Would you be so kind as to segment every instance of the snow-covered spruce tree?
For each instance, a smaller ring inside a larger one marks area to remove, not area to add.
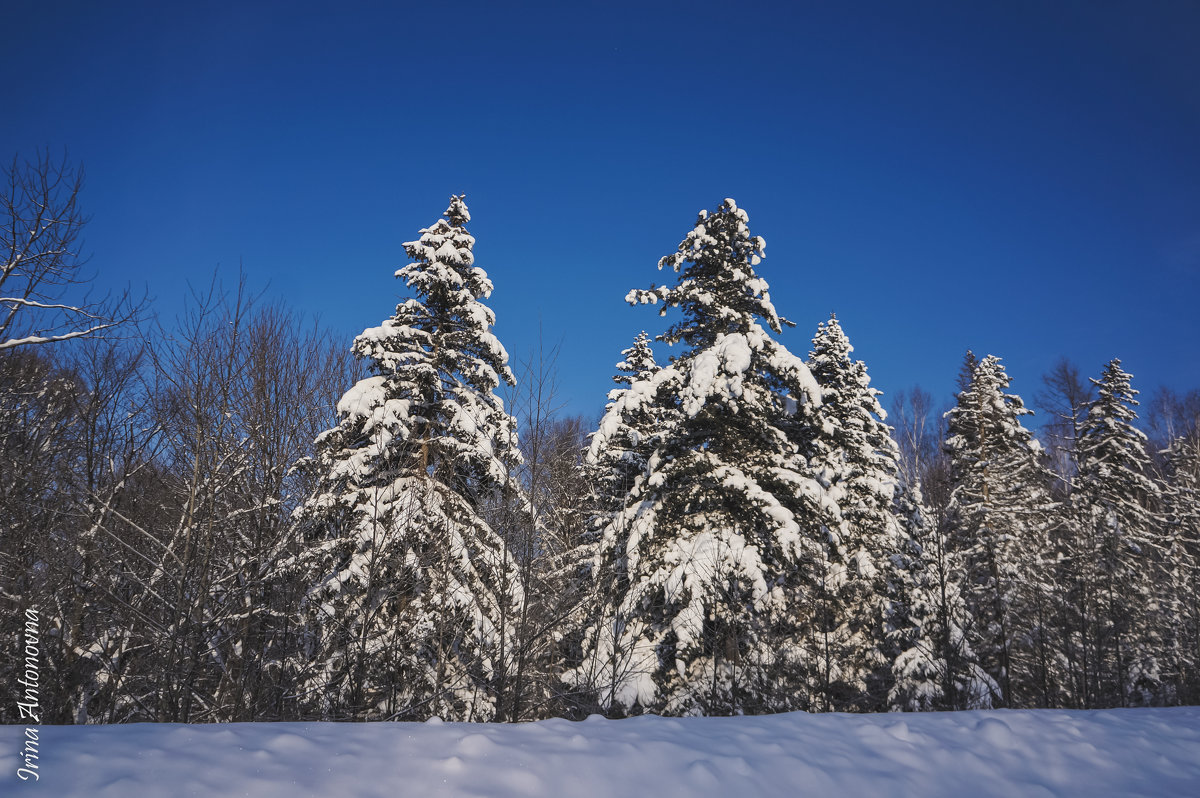
[[[504,349],[491,332],[495,314],[480,301],[491,295],[492,283],[474,263],[473,239],[463,227],[470,219],[463,197],[452,197],[445,216],[403,246],[413,262],[395,272],[412,293],[382,325],[365,330],[354,342],[353,352],[368,362],[373,375],[360,381],[338,402],[339,425],[318,437],[320,483],[296,515],[309,545],[296,564],[307,569],[312,583],[300,615],[310,634],[301,700],[325,718],[419,719],[434,716],[463,721],[491,720],[503,682],[512,613],[522,598],[515,565],[499,535],[482,519],[485,506],[515,487],[508,476],[519,461],[514,422],[495,393],[500,381],[514,382]]]
[[[592,521],[593,528],[603,529],[620,508],[636,477],[642,474],[657,439],[667,428],[664,409],[651,403],[626,402],[618,407],[618,400],[629,391],[648,391],[653,377],[661,369],[655,361],[649,337],[643,330],[636,338],[632,346],[622,351],[623,359],[616,365],[619,373],[612,378],[619,387],[609,392],[605,415],[598,429],[591,437],[586,457],[587,466],[592,476],[597,494],[597,514]]]
[[[957,553],[952,550],[925,505],[919,482],[902,481],[896,492],[894,510],[898,525],[898,541],[889,570],[888,641],[893,653],[891,683],[888,698],[888,709],[903,711],[953,710],[989,708],[997,686],[979,665],[964,632],[973,625],[961,592],[961,563]]]
[[[998,358],[990,355],[978,362],[969,384],[947,416],[950,436],[945,443],[952,459],[952,493],[947,517],[951,547],[961,556],[965,571],[964,596],[974,624],[966,633],[982,665],[1000,688],[994,703],[1004,707],[1045,706],[1052,703],[1052,659],[1047,632],[1053,613],[1050,603],[1057,592],[1049,580],[1047,528],[1050,505],[1047,489],[1049,477],[1040,460],[1040,448],[1019,419],[1031,413],[1018,396],[1004,393],[1010,381]]]
[[[1143,704],[1152,700],[1161,677],[1156,656],[1161,650],[1161,640],[1154,625],[1154,580],[1164,553],[1160,519],[1150,509],[1161,493],[1150,475],[1150,460],[1145,449],[1146,436],[1135,427],[1137,394],[1117,358],[1107,363],[1099,380],[1092,379],[1098,394],[1091,404],[1080,437],[1076,502],[1081,532],[1069,559],[1075,563],[1076,590],[1087,592],[1089,600],[1081,604],[1095,608],[1093,621],[1084,620],[1098,681],[1093,701],[1101,706]]]
[[[673,418],[602,537],[598,559],[602,564],[623,559],[629,585],[610,620],[626,639],[627,665],[606,698],[616,711],[687,715],[713,715],[780,711],[812,707],[816,606],[827,549],[837,540],[838,512],[811,474],[800,448],[812,423],[820,391],[804,363],[775,341],[761,324],[778,333],[783,324],[770,301],[767,283],[754,273],[765,249],[763,239],[750,235],[747,214],[728,199],[714,213],[703,212],[676,252],[658,263],[681,273],[675,286],[630,291],[630,303],[663,303],[662,313],[678,308],[683,314],[658,340],[688,347],[679,358],[618,396],[608,415],[624,417],[644,405],[660,408]],[[591,659],[603,659],[611,654],[597,646],[584,652],[585,668]]]
[[[586,537],[578,558],[584,564],[585,600],[579,607],[576,620],[578,648],[567,679],[576,695],[585,703],[606,710],[621,711],[614,692],[623,684],[632,666],[632,640],[625,625],[618,621],[617,609],[629,589],[626,563],[627,525],[618,518],[636,479],[643,475],[657,441],[670,426],[671,409],[653,400],[653,377],[660,369],[654,358],[649,336],[643,331],[637,335],[632,346],[622,351],[613,380],[618,386],[609,392],[606,411],[596,432],[592,433],[583,463],[593,490],[593,504]],[[618,401],[629,392],[634,393],[626,403]],[[637,396],[647,397],[647,401],[633,401]]]
[[[1200,590],[1196,589],[1200,582],[1200,429],[1193,429],[1187,434],[1174,439],[1166,451],[1166,480],[1164,501],[1166,538],[1162,573],[1158,582],[1160,615],[1158,624],[1164,639],[1163,685],[1168,688],[1164,699],[1169,703],[1192,705],[1200,703]]]
[[[865,363],[851,358],[853,348],[836,317],[819,325],[807,365],[823,391],[812,440],[805,446],[812,467],[831,499],[839,505],[843,522],[841,531],[844,573],[834,587],[831,637],[834,642],[827,654],[826,671],[833,675],[827,688],[837,710],[878,711],[886,707],[891,660],[884,632],[891,567],[898,540],[892,508],[899,469],[899,450],[884,422],[886,414],[878,401],[879,391],[871,387]]]

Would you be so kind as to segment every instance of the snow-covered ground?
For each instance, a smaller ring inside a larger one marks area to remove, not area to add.
[[[24,729],[0,726],[0,794],[137,798],[359,796],[479,796],[575,798],[624,796],[772,796],[921,796],[1200,796],[1200,708],[1087,711],[1005,711],[862,716],[793,714],[751,718],[589,720],[577,723],[559,720],[517,725],[443,723],[158,725],[41,727],[39,782],[16,777]]]

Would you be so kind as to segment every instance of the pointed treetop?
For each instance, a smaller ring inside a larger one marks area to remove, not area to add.
[[[633,346],[622,351],[623,359],[616,367],[623,373],[613,377],[614,382],[627,386],[638,380],[647,379],[660,369],[655,361],[648,334],[642,330],[635,339]]]
[[[848,360],[854,349],[833,312],[828,321],[819,323],[817,331],[813,339],[813,350],[810,356],[815,359],[821,356],[833,357]]]
[[[457,227],[461,227],[471,220],[471,218],[465,200],[465,194],[460,195],[451,195],[449,206],[443,215],[449,222],[451,226]]]
[[[975,371],[979,364],[979,360],[971,349],[967,349],[965,353],[963,361],[957,380],[957,385],[960,392],[968,390],[971,384]]]
[[[1122,370],[1120,359],[1114,358],[1105,365],[1100,379],[1090,378],[1091,382],[1097,387],[1101,404],[1136,406],[1140,404],[1135,397],[1140,393],[1131,387],[1132,375]]]
[[[681,274],[674,287],[653,287],[629,292],[625,300],[631,304],[664,304],[659,314],[664,316],[668,308],[680,308],[686,317],[658,338],[667,343],[682,341],[693,346],[709,346],[719,334],[749,331],[758,316],[775,332],[780,332],[783,324],[793,324],[779,317],[770,300],[767,283],[753,271],[764,256],[765,242],[760,236],[751,236],[748,226],[748,215],[731,199],[726,199],[715,212],[701,211],[692,230],[679,245],[676,252],[661,258],[658,269],[668,267]]]
[[[1133,388],[1133,375],[1121,369],[1121,361],[1115,358],[1106,363],[1099,379],[1092,378],[1097,394],[1087,412],[1080,444],[1082,459],[1079,469],[1087,475],[1103,468],[1114,474],[1123,467],[1137,473],[1141,482],[1150,461],[1145,451],[1146,434],[1133,424],[1139,416],[1136,411],[1138,391]],[[1158,488],[1146,484],[1145,490],[1153,494]]]
[[[832,314],[828,321],[819,323],[817,331],[812,340],[813,347],[809,355],[808,365],[813,375],[821,386],[825,395],[824,401],[831,401],[831,410],[847,402],[856,407],[855,413],[863,411],[878,418],[881,423],[887,418],[887,414],[877,399],[883,393],[871,385],[866,365],[863,361],[853,359],[854,348],[836,316]],[[864,424],[863,429],[870,427],[872,423],[858,422]],[[885,431],[884,437],[890,436],[890,432]],[[890,448],[890,442],[882,445]]]
[[[1005,389],[1009,387],[1011,381],[999,357],[994,355],[987,355],[981,360],[976,360],[973,354],[968,350],[968,361],[974,360],[975,365],[967,388],[977,393],[982,389]]]
[[[424,364],[427,357],[435,359],[435,369],[452,371],[471,384],[474,390],[490,395],[501,381],[513,386],[516,380],[508,364],[508,355],[490,328],[495,324],[495,313],[481,301],[490,296],[494,286],[484,270],[475,265],[473,250],[475,239],[460,225],[470,217],[462,196],[452,197],[448,210],[429,227],[421,229],[417,240],[404,242],[404,250],[412,262],[394,272],[410,291],[412,297],[401,302],[392,318],[378,327],[370,328],[356,339],[355,352],[371,359],[378,374],[388,374],[402,367],[412,367],[432,375]],[[417,356],[412,349],[415,342],[425,354]],[[488,402],[500,407],[499,397],[490,396]]]
[[[435,285],[441,285],[440,291],[452,290],[460,295],[450,300],[458,305],[489,297],[493,289],[493,285],[483,270],[476,267],[473,251],[475,240],[462,226],[471,218],[464,200],[465,195],[451,196],[449,207],[431,227],[420,229],[420,239],[403,243],[406,253],[413,263],[398,269],[395,274],[414,290],[427,293]]]
[[[998,356],[988,355],[977,363],[965,389],[959,393],[957,405],[947,412],[950,436],[945,443],[948,451],[966,445],[974,446],[985,428],[997,425],[1004,431],[1004,438],[1030,447],[1036,450],[1040,448],[1030,432],[1020,424],[1019,417],[1033,414],[1018,395],[1003,393],[1010,386],[1010,380]],[[969,360],[975,357],[968,351]]]

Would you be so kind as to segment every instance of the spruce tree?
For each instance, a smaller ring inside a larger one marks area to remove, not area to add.
[[[947,413],[949,437],[945,443],[952,459],[952,493],[948,511],[949,537],[965,568],[964,597],[974,624],[967,635],[984,668],[1000,688],[995,702],[1006,707],[1050,704],[1050,670],[1046,628],[1050,621],[1049,598],[1055,594],[1046,560],[1049,550],[1047,523],[1050,504],[1047,492],[1048,476],[1039,459],[1040,448],[1019,419],[1031,413],[1018,396],[1005,393],[1010,381],[998,358],[989,355],[978,362],[967,388],[958,395],[958,404]]]
[[[832,499],[839,505],[842,519],[840,548],[844,573],[834,596],[833,636],[837,643],[831,655],[839,675],[836,684],[830,685],[834,705],[841,710],[878,711],[886,706],[890,664],[884,630],[890,574],[898,539],[892,508],[899,469],[899,450],[884,422],[886,414],[878,402],[879,391],[871,387],[865,363],[852,359],[853,348],[835,315],[819,325],[807,365],[823,391],[808,451],[810,463]]]
[[[658,340],[687,346],[682,356],[618,397],[610,413],[624,417],[646,404],[673,418],[602,538],[599,560],[624,559],[628,583],[612,621],[626,637],[629,665],[609,694],[620,711],[688,715],[780,711],[813,706],[812,671],[820,636],[813,634],[819,610],[808,601],[820,589],[820,564],[839,533],[837,509],[811,474],[802,451],[820,393],[806,365],[770,336],[784,325],[771,303],[766,282],[756,274],[766,244],[750,234],[747,214],[728,199],[714,213],[703,212],[676,252],[659,261],[680,274],[675,286],[631,291],[628,302],[662,304],[661,313],[677,308],[683,315]]]
[[[959,372],[956,377],[956,384],[960,393],[969,389],[976,370],[980,363],[979,359],[971,349],[967,349],[964,354],[962,364],[960,365]]]
[[[1157,690],[1160,676],[1156,659],[1161,643],[1152,615],[1155,571],[1164,554],[1159,526],[1161,522],[1150,509],[1160,496],[1157,484],[1150,478],[1150,462],[1145,447],[1146,435],[1134,426],[1137,402],[1130,375],[1122,370],[1118,358],[1105,365],[1101,378],[1092,380],[1098,394],[1091,404],[1080,436],[1077,504],[1083,536],[1072,558],[1077,564],[1079,589],[1088,591],[1096,611],[1089,637],[1098,676],[1097,699],[1101,704],[1122,705],[1147,703]]]
[[[1166,535],[1164,557],[1158,580],[1159,629],[1163,637],[1163,677],[1168,689],[1164,698],[1168,703],[1193,704],[1200,702],[1200,590],[1196,589],[1200,582],[1200,430],[1195,429],[1173,440],[1166,452],[1167,467],[1164,502]]]
[[[522,597],[515,567],[500,536],[483,519],[486,506],[514,488],[509,476],[519,460],[514,422],[495,393],[501,381],[514,383],[504,349],[491,331],[495,315],[482,301],[492,293],[492,283],[474,263],[473,238],[463,227],[471,219],[462,197],[453,197],[443,217],[403,246],[413,262],[395,272],[412,294],[379,326],[365,330],[354,342],[353,353],[368,362],[372,374],[350,389],[338,403],[339,425],[318,437],[318,487],[296,514],[308,545],[294,564],[308,573],[311,585],[300,613],[309,635],[304,690],[306,702],[331,718],[418,719],[434,716],[457,720],[491,720],[503,682],[512,614]]]
[[[670,426],[668,410],[653,401],[634,401],[639,397],[650,399],[653,377],[660,369],[655,360],[648,335],[643,330],[630,348],[624,349],[613,380],[618,386],[609,392],[606,411],[585,452],[584,467],[594,493],[587,538],[578,557],[585,565],[584,581],[587,598],[581,603],[575,625],[579,632],[575,661],[563,678],[585,699],[601,709],[620,711],[615,693],[632,667],[631,639],[617,619],[617,607],[629,589],[626,562],[627,528],[617,518],[636,479],[643,475],[656,443]],[[630,397],[624,402],[618,401],[629,393]]]
[[[603,528],[611,516],[620,506],[637,476],[643,473],[657,437],[664,433],[668,425],[661,409],[652,403],[627,401],[618,408],[618,400],[629,391],[644,392],[650,388],[652,378],[659,369],[651,349],[649,336],[643,331],[636,337],[632,346],[622,351],[623,358],[616,366],[619,373],[612,378],[619,387],[609,392],[606,412],[597,430],[591,437],[586,457],[586,463],[594,481],[601,517],[593,519],[593,526]]]
[[[903,481],[896,492],[894,510],[898,525],[898,540],[890,573],[887,630],[892,656],[888,709],[914,711],[979,709],[991,707],[991,698],[998,689],[994,681],[982,670],[965,634],[974,625],[962,595],[962,569],[960,557],[950,547],[924,503],[919,483]]]

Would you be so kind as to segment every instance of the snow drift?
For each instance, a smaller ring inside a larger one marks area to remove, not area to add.
[[[41,727],[39,782],[17,779],[24,728],[0,726],[0,784],[4,795],[88,796],[301,798],[305,796],[473,796],[573,798],[596,796],[923,796],[1200,796],[1200,707],[1093,711],[999,711],[874,715],[809,715],[801,713],[749,718],[552,720],[518,725],[439,723],[154,725]]]

